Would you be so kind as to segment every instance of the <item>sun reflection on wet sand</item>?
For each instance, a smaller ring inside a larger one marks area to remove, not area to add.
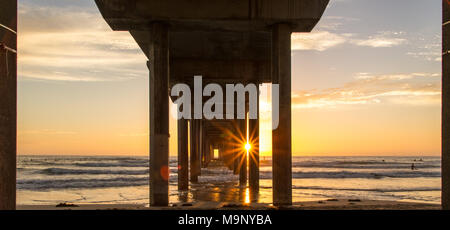
[[[208,183],[201,183],[193,184],[189,191],[173,193],[170,199],[170,203],[202,202],[200,201],[209,202],[222,202],[239,203],[245,205],[252,203],[263,203],[270,204],[272,201],[271,188],[263,188],[258,191],[253,191],[248,187],[240,187],[237,181],[232,182]]]
[[[245,199],[244,203],[247,204],[251,203],[250,202],[250,192],[248,186],[245,190]]]

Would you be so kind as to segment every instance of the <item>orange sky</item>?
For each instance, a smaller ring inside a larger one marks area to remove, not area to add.
[[[366,5],[348,1],[335,1],[330,4],[321,20],[312,33],[292,34],[292,150],[294,155],[440,155],[440,113],[441,81],[440,58],[440,12],[440,1],[427,2],[415,1],[396,10],[397,3],[375,5],[369,9]],[[145,57],[128,32],[113,32],[106,24],[92,1],[62,1],[56,5],[52,2],[42,1],[19,1],[18,104],[18,154],[85,155],[148,155],[148,110],[148,71]],[[263,155],[270,155],[271,136],[269,88],[263,87],[261,106],[261,150]],[[170,154],[176,156],[176,124],[173,117],[170,121]],[[381,19],[375,11],[382,11],[386,19]]]

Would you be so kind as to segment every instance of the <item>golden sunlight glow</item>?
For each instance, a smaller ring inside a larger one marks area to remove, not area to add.
[[[149,155],[149,81],[147,68],[145,64],[146,56],[128,32],[112,31],[98,10],[86,10],[73,11],[71,7],[37,7],[22,0],[19,9],[18,63],[18,77],[20,81],[17,108],[17,154],[56,155]],[[302,55],[295,55],[292,59],[292,91],[291,106],[292,155],[441,155],[441,70],[430,68],[409,70],[395,69],[380,71],[346,69],[346,65],[336,69],[324,59],[320,62],[313,61],[302,68]],[[251,160],[272,155],[272,83],[260,84],[259,119],[259,129],[245,132],[235,127],[222,131],[228,138],[230,147],[223,152],[237,158],[247,152],[247,159]],[[169,119],[169,151],[172,157],[177,155],[178,147],[176,105],[169,99],[171,115]],[[315,36],[331,38],[324,31],[313,34],[293,34],[293,49],[301,47],[313,50],[322,49],[310,39]],[[328,75],[331,80],[321,77]]]
[[[247,187],[245,191],[245,199],[244,203],[247,204],[251,203],[250,202],[250,191],[248,187]]]
[[[251,148],[251,145],[248,143],[245,144],[245,148],[248,152]]]

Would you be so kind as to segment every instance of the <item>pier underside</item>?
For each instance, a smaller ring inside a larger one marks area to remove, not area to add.
[[[288,205],[292,204],[291,140],[291,32],[310,32],[319,20],[328,4],[328,0],[202,0],[189,1],[181,0],[95,0],[104,18],[113,30],[129,31],[148,59],[150,78],[150,200],[151,206],[168,206],[168,186],[169,96],[171,88],[177,84],[182,83],[194,88],[194,76],[202,76],[203,86],[211,83],[218,84],[223,90],[227,84],[253,84],[270,83],[279,85],[279,125],[273,132],[273,204],[278,205]],[[256,119],[242,118],[209,120],[193,113],[192,119],[178,119],[178,161],[179,167],[178,190],[189,190],[189,182],[196,183],[203,167],[207,167],[214,157],[214,148],[219,151],[218,159],[239,177],[240,186],[249,186],[252,191],[259,191],[259,115]],[[197,103],[204,104],[209,98],[201,96],[193,99],[191,109]],[[245,112],[249,111],[249,101],[255,99],[246,98]],[[245,148],[247,144],[252,145],[250,149]],[[231,112],[224,109],[224,115]],[[260,97],[256,97],[257,105]]]

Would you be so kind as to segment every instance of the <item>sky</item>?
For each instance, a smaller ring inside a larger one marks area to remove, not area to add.
[[[294,155],[440,155],[441,93],[441,0],[331,0],[321,20],[311,33],[294,33],[292,38],[292,151]],[[18,154],[78,155],[148,155],[149,143],[148,71],[145,57],[128,32],[113,32],[101,16],[93,0],[19,0],[18,43]],[[261,100],[261,150],[263,155],[271,155],[270,103]],[[170,124],[170,155],[177,155],[176,122],[172,117]],[[263,87],[266,93],[269,87]]]

